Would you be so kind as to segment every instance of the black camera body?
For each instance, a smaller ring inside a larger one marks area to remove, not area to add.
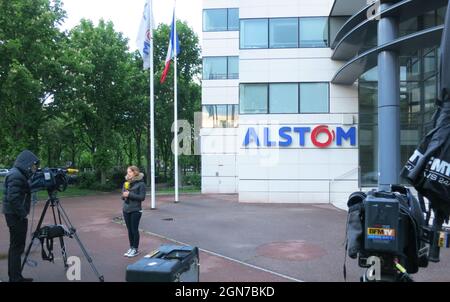
[[[347,242],[350,258],[358,258],[358,266],[365,268],[371,267],[372,263],[368,263],[368,259],[373,256],[380,258],[382,281],[398,281],[399,274],[396,265],[400,265],[408,275],[417,273],[420,267],[428,267],[430,245],[432,241],[433,231],[425,223],[423,207],[413,195],[408,188],[401,186],[392,186],[392,192],[387,192],[372,190],[367,194],[359,192],[351,195],[349,201],[349,217],[347,229]]]
[[[67,176],[67,170],[58,168],[44,168],[42,169],[38,169],[32,176],[30,180],[30,186],[31,192],[36,192],[42,190],[47,190],[48,192],[65,191],[69,182]]]

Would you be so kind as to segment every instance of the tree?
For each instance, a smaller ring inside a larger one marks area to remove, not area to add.
[[[39,132],[40,126],[47,118],[43,105],[51,99],[53,92],[58,86],[58,76],[60,72],[58,44],[64,36],[57,27],[63,20],[65,16],[60,0],[0,0],[0,113],[2,117],[0,124],[2,131],[3,142],[0,146],[0,153],[6,162],[10,163],[20,150],[24,148],[30,149],[37,153],[39,149]]]
[[[65,89],[55,98],[55,102],[74,119],[82,131],[79,138],[91,152],[93,167],[101,172],[101,183],[106,184],[106,173],[113,164],[112,160],[115,146],[114,134],[123,118],[124,109],[131,88],[128,81],[129,67],[129,57],[127,41],[121,34],[115,31],[112,23],[101,20],[96,28],[91,21],[82,20],[80,24],[69,33],[64,61],[66,72],[71,89]]]

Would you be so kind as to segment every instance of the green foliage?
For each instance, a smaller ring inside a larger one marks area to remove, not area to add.
[[[198,173],[192,173],[194,174],[189,174],[184,177],[184,182],[186,185],[190,185],[194,187],[195,188],[201,188],[201,175]]]
[[[43,166],[60,167],[70,162],[72,167],[83,169],[91,169],[97,173],[83,173],[80,177],[80,187],[106,190],[117,187],[123,180],[124,170],[112,168],[130,165],[146,166],[148,172],[149,120],[149,71],[142,69],[142,60],[138,52],[129,52],[127,39],[115,29],[113,23],[101,20],[97,25],[85,19],[68,32],[63,32],[58,28],[66,16],[61,0],[0,0],[0,117],[0,165],[10,167],[18,153],[26,148],[39,155]],[[174,178],[168,174],[173,170],[173,155],[171,150],[173,114],[173,63],[165,84],[159,82],[164,65],[169,38],[170,29],[168,25],[160,24],[154,33],[156,153],[160,178]],[[176,21],[182,51],[178,59],[178,118],[188,120],[193,126],[194,112],[201,111],[201,90],[199,77],[201,66],[201,53],[198,36],[185,22]],[[199,167],[199,158],[192,156],[180,161],[181,167]]]
[[[95,185],[93,184],[98,183],[98,182],[96,174],[92,172],[83,172],[78,175],[79,188],[84,189],[92,189]]]

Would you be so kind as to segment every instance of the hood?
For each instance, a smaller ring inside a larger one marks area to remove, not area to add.
[[[130,179],[127,179],[127,177],[125,177],[127,181],[131,182],[130,183],[142,181],[144,177],[144,174],[142,173],[138,173],[140,174]]]
[[[39,159],[38,158],[35,154],[28,150],[25,150],[19,154],[16,159],[14,166],[18,169],[28,177],[30,177],[32,173],[31,170],[32,166],[36,163],[38,164],[39,163]]]

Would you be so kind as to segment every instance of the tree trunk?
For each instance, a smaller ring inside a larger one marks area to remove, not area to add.
[[[101,173],[101,184],[104,185],[106,184],[106,173],[102,168]]]

